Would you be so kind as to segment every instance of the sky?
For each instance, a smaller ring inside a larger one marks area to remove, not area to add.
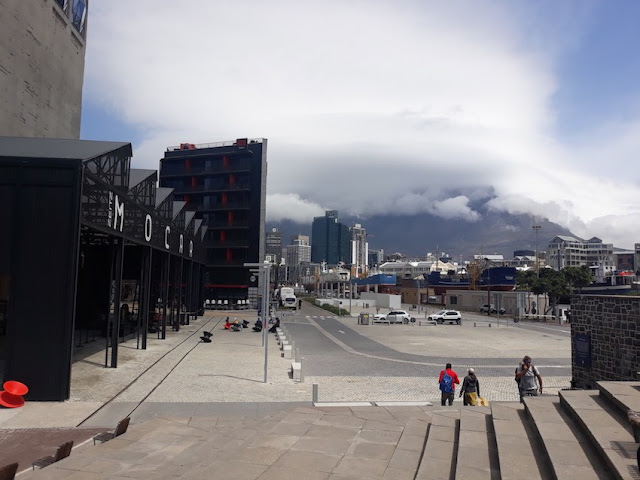
[[[267,222],[287,219],[307,224],[330,208],[350,216],[431,214],[441,218],[480,223],[486,210],[519,214],[525,213],[563,225],[582,238],[597,237],[618,247],[630,248],[640,240],[640,170],[636,163],[640,147],[640,28],[640,2],[633,0],[544,0],[533,2],[506,0],[373,0],[365,1],[143,0],[95,0],[90,3],[83,98],[82,139],[133,142],[133,167],[157,169],[166,148],[183,143],[206,143],[247,138],[268,138]]]

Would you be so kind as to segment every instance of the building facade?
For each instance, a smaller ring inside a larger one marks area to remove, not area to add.
[[[0,103],[0,136],[62,138],[79,139],[84,70],[88,0],[34,0],[30,1],[16,0],[4,0],[0,7]]]
[[[280,264],[282,257],[282,249],[283,251],[281,234],[276,227],[266,232],[265,238],[266,242],[265,249],[265,254],[272,263]]]
[[[566,267],[577,267],[585,265],[591,268],[596,279],[601,279],[611,274],[615,271],[616,267],[612,244],[604,244],[601,239],[594,237],[588,240],[584,240],[576,237],[566,236],[559,235],[550,240],[547,251],[546,261],[549,266],[558,271]]]
[[[352,275],[356,276],[367,275],[368,271],[368,251],[367,232],[360,224],[356,224],[350,228],[351,242],[351,253]]]
[[[369,267],[373,270],[377,270],[384,262],[384,249],[368,249],[368,263]]]
[[[286,246],[286,265],[289,267],[293,267],[298,266],[302,263],[311,263],[311,247],[309,244],[308,237],[304,237],[307,239],[294,238],[292,244]]]
[[[118,367],[118,345],[127,338],[138,337],[137,348],[145,349],[148,341],[165,339],[171,330],[178,330],[185,312],[197,312],[202,304],[200,273],[205,254],[201,244],[203,225],[182,202],[174,202],[167,189],[157,188],[157,171],[131,169],[132,148],[130,143],[18,137],[0,137],[0,223],[7,228],[0,229],[0,382],[18,379],[29,386],[28,400],[59,401],[68,399],[70,394],[72,353],[86,344],[105,345],[105,367]]]
[[[314,217],[312,225],[312,239],[311,258],[312,262],[317,263],[325,262],[329,265],[337,265],[342,262],[351,264],[351,256],[349,228],[338,221],[338,210],[330,210],[325,212],[325,216],[321,217]]]
[[[267,139],[239,139],[235,141],[199,145],[187,144],[168,148],[160,165],[160,186],[174,188],[174,200],[186,202],[189,208],[193,209],[208,228],[204,240],[206,251],[206,264],[204,280],[205,298],[213,300],[229,300],[229,304],[243,299],[256,301],[258,289],[257,279],[244,264],[262,262],[265,258],[265,203],[266,199]]]

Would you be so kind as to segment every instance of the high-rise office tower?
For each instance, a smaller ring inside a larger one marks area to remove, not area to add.
[[[311,246],[309,245],[308,236],[300,235],[292,239],[292,244],[286,247],[286,265],[291,267],[298,266],[302,263],[309,263],[311,260]]]
[[[352,274],[357,275],[362,275],[367,273],[368,267],[368,251],[367,232],[361,225],[356,223],[353,227],[350,228],[351,240],[351,252]]]
[[[79,139],[84,70],[88,0],[3,0],[0,4],[0,136],[64,138]]]
[[[270,229],[272,230],[266,232],[266,243],[265,254],[268,258],[273,263],[279,264],[281,260],[282,256],[282,240],[281,233],[275,228]]]
[[[239,139],[235,141],[201,145],[185,144],[167,149],[160,165],[160,186],[174,188],[174,200],[187,202],[187,208],[194,209],[207,226],[204,245],[207,255],[204,283],[206,298],[228,300],[255,299],[257,294],[257,279],[244,264],[263,262],[265,258],[265,220],[267,139]]]
[[[338,221],[338,210],[330,210],[325,212],[325,217],[314,217],[312,225],[312,239],[311,258],[312,262],[318,263],[325,262],[329,265],[336,265],[342,262],[347,263],[351,263],[351,256],[349,228]]]

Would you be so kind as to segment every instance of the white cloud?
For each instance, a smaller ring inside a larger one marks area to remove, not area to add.
[[[268,219],[288,219],[308,223],[327,208],[364,216],[379,213],[413,214],[423,212],[475,222],[480,216],[468,203],[489,193],[496,195],[488,207],[516,213],[529,212],[563,224],[579,235],[605,237],[598,224],[606,224],[610,236],[623,243],[636,241],[630,223],[640,211],[635,200],[639,175],[626,173],[640,146],[638,124],[607,126],[578,145],[564,144],[552,135],[555,119],[552,103],[558,80],[553,65],[559,59],[556,44],[569,45],[577,39],[555,42],[553,37],[571,29],[548,28],[548,37],[537,44],[522,36],[532,28],[510,2],[410,2],[230,1],[113,0],[92,3],[84,89],[88,99],[118,111],[122,118],[144,132],[145,139],[134,151],[134,165],[155,168],[166,147],[184,142],[205,143],[242,137],[269,138]]]
[[[454,198],[450,198],[445,200],[434,202],[433,207],[434,214],[435,214],[444,218],[462,218],[469,221],[476,221],[481,217],[478,213],[469,208],[468,203],[468,198],[464,196],[459,196]]]
[[[289,219],[299,223],[309,223],[312,218],[318,216],[323,216],[326,210],[318,205],[301,198],[298,194],[274,194],[268,195],[267,202],[268,207],[267,216],[270,221],[279,221]],[[274,213],[269,213],[271,209]]]

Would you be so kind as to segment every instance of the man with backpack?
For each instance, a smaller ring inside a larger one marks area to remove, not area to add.
[[[441,391],[441,405],[445,406],[448,400],[448,405],[452,407],[455,395],[455,384],[461,384],[455,371],[452,370],[452,365],[447,362],[445,369],[440,372],[438,383]]]
[[[542,382],[542,378],[537,367],[533,366],[530,356],[525,356],[515,372],[515,379],[518,384],[520,398],[520,402],[523,403],[523,396],[537,396],[538,394],[542,394],[543,387]]]

